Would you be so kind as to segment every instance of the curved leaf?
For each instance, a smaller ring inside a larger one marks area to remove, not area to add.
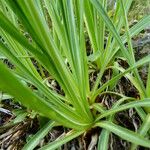
[[[144,108],[150,107],[150,100],[148,97],[147,99],[141,100],[130,102],[126,104],[118,106],[117,108],[113,108],[104,112],[105,113],[100,114],[99,117],[97,117],[96,121],[98,121],[98,120],[108,116],[116,113],[120,111],[126,110],[130,108],[139,107],[146,107]]]
[[[46,125],[39,130],[27,143],[27,145],[26,143],[22,150],[32,150],[39,144],[40,140],[46,136],[49,131],[55,124],[55,122],[49,121]]]
[[[98,126],[108,130],[108,131],[112,132],[117,135],[123,139],[135,144],[136,144],[146,147],[150,148],[150,140],[148,140],[144,138],[140,135],[132,131],[122,127],[118,125],[116,125],[113,123],[111,123],[107,121],[103,121],[96,124],[96,126]]]
[[[53,150],[60,147],[62,145],[77,137],[83,133],[85,131],[75,131],[73,130],[69,132],[63,137],[59,138],[60,139],[53,141],[55,142],[52,142],[49,144],[40,149],[41,150]]]

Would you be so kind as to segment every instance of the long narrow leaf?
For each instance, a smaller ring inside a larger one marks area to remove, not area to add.
[[[123,139],[128,141],[132,143],[133,143],[146,147],[150,148],[150,141],[144,138],[138,134],[134,132],[122,127],[106,121],[103,121],[98,123],[95,125],[106,129],[112,132],[117,135]]]
[[[53,150],[60,147],[60,146],[73,139],[76,137],[77,137],[83,133],[85,131],[73,131],[73,130],[69,132],[63,137],[62,137],[59,139],[53,142],[52,142],[49,144],[40,149],[41,150]]]
[[[49,131],[55,124],[55,122],[50,121],[43,127],[41,127],[43,128],[39,130],[27,143],[27,145],[26,143],[22,150],[33,150],[39,143],[42,138],[44,138]]]
[[[145,107],[145,108],[150,106],[150,99],[146,99],[142,100],[131,102],[128,103],[120,106],[116,108],[111,108],[113,109],[108,110],[101,114],[99,116],[96,120],[99,120],[100,119],[108,116],[116,113],[121,111],[126,110],[130,108],[139,107]]]

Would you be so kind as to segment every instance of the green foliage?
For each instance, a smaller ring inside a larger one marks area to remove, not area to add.
[[[129,18],[131,21],[138,20],[144,16],[145,14],[149,14],[150,12],[150,4],[149,0],[142,0],[144,1],[138,0],[133,0],[133,2],[130,10],[129,17]]]
[[[27,108],[35,111],[40,115],[48,118],[53,121],[48,122],[42,129],[37,132],[25,146],[24,149],[30,150],[36,147],[41,139],[48,133],[51,128],[60,125],[71,129],[66,135],[42,148],[43,149],[55,149],[59,147],[63,144],[80,135],[92,128],[97,126],[103,128],[99,138],[98,148],[103,150],[108,148],[109,135],[111,132],[134,144],[133,149],[138,145],[150,147],[150,141],[144,138],[149,130],[149,123],[150,101],[149,97],[150,77],[150,68],[149,70],[146,89],[137,68],[150,62],[150,56],[147,56],[138,61],[135,60],[134,51],[131,38],[136,35],[149,25],[150,21],[150,15],[145,16],[136,24],[129,29],[127,14],[132,3],[132,0],[121,0],[117,1],[113,16],[110,18],[107,11],[107,0],[43,0],[39,1],[33,0],[5,0],[7,1],[0,0],[0,36],[5,40],[0,42],[0,59],[7,58],[15,67],[10,69],[0,62],[0,90],[10,95]],[[138,133],[129,130],[114,124],[114,116],[117,112],[125,110],[131,108],[135,108],[137,112],[142,119],[143,123]],[[122,76],[127,77],[137,90],[141,100],[135,101],[135,97],[128,97],[114,91],[106,91],[110,87],[114,87]],[[114,94],[121,98],[116,102],[112,108],[108,110],[103,106],[96,102],[96,98],[103,94]],[[115,68],[116,72],[111,78],[103,84],[102,79],[106,70]],[[99,71],[96,81],[92,81],[91,87],[89,73],[91,66],[96,66],[96,71]],[[48,86],[45,82],[49,78],[54,79],[62,92],[58,92],[52,88],[54,86]],[[118,58],[125,60],[129,67],[125,70],[124,66],[114,65],[118,63]],[[88,45],[86,44],[87,36],[91,45],[90,54],[87,50]],[[45,76],[44,71],[48,71],[48,77]],[[33,65],[35,60],[39,66]],[[129,46],[125,47],[125,42]],[[122,104],[125,100],[127,104]],[[143,107],[147,111],[143,112]]]

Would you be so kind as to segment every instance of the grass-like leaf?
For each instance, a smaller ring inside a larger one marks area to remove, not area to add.
[[[122,127],[106,121],[102,121],[102,122],[96,124],[96,126],[99,126],[108,130],[112,132],[117,135],[123,139],[128,141],[142,146],[147,147],[149,148],[150,146],[150,141],[146,139],[134,132]]]
[[[56,123],[51,121],[49,122],[38,131],[27,143],[26,145],[25,143],[25,147],[24,145],[23,150],[33,150],[39,143],[41,139],[45,137],[50,130],[55,124]]]

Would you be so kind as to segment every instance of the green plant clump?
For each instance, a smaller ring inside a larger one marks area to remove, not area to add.
[[[53,127],[58,126],[66,127],[70,130],[67,134],[43,147],[42,150],[49,149],[47,150],[55,149],[93,128],[98,127],[102,129],[99,137],[98,150],[107,150],[109,145],[109,136],[111,132],[124,139],[132,143],[131,150],[136,149],[137,145],[150,148],[150,140],[147,139],[150,127],[150,68],[149,66],[146,86],[143,82],[139,74],[138,68],[145,64],[150,64],[150,57],[149,55],[136,62],[131,39],[150,24],[150,15],[145,16],[130,29],[127,16],[132,0],[117,0],[113,16],[109,18],[107,7],[107,0],[4,0],[0,0],[0,34],[1,38],[0,47],[0,59],[6,58],[14,65],[13,69],[7,68],[1,60],[0,65],[0,90],[8,94],[28,109],[34,111],[39,115],[49,118],[50,121],[37,132],[22,149],[27,150],[34,149],[38,144],[40,139],[44,137]],[[142,121],[142,124],[137,132],[132,131],[117,124],[115,120],[114,115],[121,111],[129,109],[134,107]],[[130,81],[137,90],[138,98],[126,96],[113,90],[122,76]],[[101,95],[116,95],[117,100],[109,110],[102,104],[101,100],[96,99]],[[49,77],[54,79],[61,90],[57,91],[53,86],[48,84]],[[103,81],[103,77],[108,70],[113,72],[109,80]],[[98,72],[96,80],[90,81],[90,72]],[[118,63],[119,60],[126,61],[128,68],[125,68]],[[87,49],[88,45],[86,44],[87,38],[90,43],[90,53]],[[44,71],[48,72],[48,77],[44,75]],[[35,66],[34,62],[38,64]]]

